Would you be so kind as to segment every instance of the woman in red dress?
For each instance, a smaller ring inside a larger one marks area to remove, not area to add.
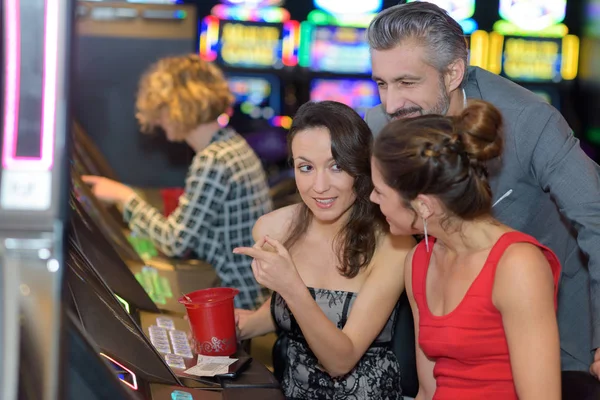
[[[502,142],[501,133],[502,118],[500,112],[487,102],[472,102],[458,117],[429,115],[391,122],[376,139],[372,162],[374,190],[370,199],[379,205],[394,234],[424,234],[426,238],[406,257],[405,282],[415,321],[417,364],[420,388],[417,399],[481,399],[490,400],[531,399],[560,400],[561,387],[559,338],[555,311],[560,266],[555,254],[532,237],[503,225],[492,217],[493,203],[504,200],[492,197],[486,166],[488,160],[501,163]]]

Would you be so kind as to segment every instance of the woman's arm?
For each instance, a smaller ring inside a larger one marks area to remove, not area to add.
[[[493,302],[501,314],[507,339],[513,376],[518,397],[522,400],[538,399],[553,400],[561,400],[560,347],[554,297],[554,283],[550,265],[538,247],[527,243],[519,243],[509,246],[498,264],[493,291]]]
[[[372,269],[352,307],[348,320],[343,330],[338,329],[327,317],[319,307],[306,288],[290,292],[280,293],[285,300],[299,325],[310,347],[326,371],[332,376],[342,376],[351,371],[386,324],[404,288],[404,260],[414,243],[413,237],[394,237],[389,235],[384,237],[374,257]]]
[[[270,297],[257,311],[241,310],[236,310],[236,323],[238,331],[238,340],[244,340],[267,334],[275,331],[275,324],[272,318],[270,310],[271,302]]]
[[[414,249],[406,258],[405,265],[405,280],[407,296],[411,307],[414,321],[415,339],[416,361],[419,386],[419,390],[415,400],[431,400],[436,390],[436,382],[433,373],[435,362],[426,356],[420,346],[418,341],[419,335],[419,312],[412,289],[412,261],[414,253]]]

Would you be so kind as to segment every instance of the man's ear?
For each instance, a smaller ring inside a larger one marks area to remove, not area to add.
[[[457,59],[449,65],[446,72],[445,71],[444,81],[448,92],[452,92],[460,87],[461,84],[466,73],[466,66],[463,60]]]

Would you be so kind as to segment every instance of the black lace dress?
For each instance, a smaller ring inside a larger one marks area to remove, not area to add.
[[[286,398],[290,400],[308,399],[313,400],[364,400],[368,399],[389,400],[402,399],[400,384],[400,370],[398,362],[391,348],[391,342],[396,312],[396,308],[382,331],[351,372],[343,377],[333,378],[319,366],[319,362],[308,346],[298,325],[282,297],[277,293],[273,293],[271,312],[274,320],[285,343],[285,357],[281,385]],[[317,303],[330,320],[340,329],[344,327],[357,293],[341,291],[308,288]]]

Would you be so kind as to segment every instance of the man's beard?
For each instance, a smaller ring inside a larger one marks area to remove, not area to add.
[[[411,114],[416,113],[420,115],[436,114],[441,115],[446,115],[449,109],[450,105],[450,96],[445,87],[444,82],[442,77],[439,83],[439,93],[437,101],[435,105],[429,110],[425,110],[420,107],[411,107],[407,108],[399,109],[392,114],[388,114],[388,117],[390,120],[401,119]]]

